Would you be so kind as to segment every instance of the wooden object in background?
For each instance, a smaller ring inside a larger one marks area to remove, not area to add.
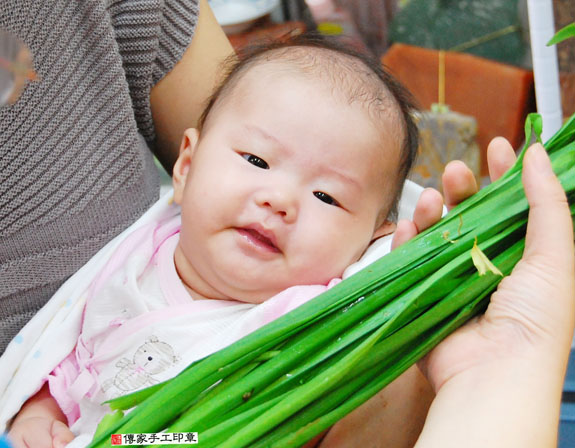
[[[563,116],[565,119],[569,117],[575,113],[575,72],[561,72],[560,75],[560,79],[561,99]]]
[[[558,61],[560,73],[561,97],[563,113],[563,117],[567,118],[575,113],[575,39],[569,39],[557,44]],[[553,0],[555,24],[556,31],[575,22],[575,1],[571,0]]]
[[[558,30],[574,22],[575,22],[575,2],[572,0],[553,0],[554,15],[555,23],[555,29]],[[568,39],[556,45],[557,47],[559,67],[561,72],[568,72],[575,73],[575,39]]]
[[[426,111],[417,113],[415,117],[420,133],[420,141],[417,158],[410,179],[422,186],[429,187],[442,191],[441,178],[446,164],[453,160],[462,160],[471,169],[479,184],[480,180],[480,152],[476,142],[477,124],[475,118],[451,111],[443,112]]]
[[[480,150],[480,176],[487,176],[486,149],[489,142],[494,136],[504,136],[517,149],[524,141],[524,122],[527,114],[535,110],[534,91],[534,83],[532,71],[467,54],[447,52],[445,56],[445,102],[453,111],[474,117],[478,121],[477,140]],[[438,101],[438,75],[439,51],[403,44],[395,43],[381,58],[384,65],[413,93],[421,108],[428,109]]]

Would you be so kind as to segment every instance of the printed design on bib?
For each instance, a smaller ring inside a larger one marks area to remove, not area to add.
[[[119,369],[118,373],[113,377],[103,382],[102,391],[112,396],[117,396],[159,383],[159,381],[153,377],[166,370],[179,361],[179,357],[175,355],[173,348],[167,343],[160,341],[157,337],[152,335],[135,352],[132,360],[125,358],[118,360],[115,366]]]

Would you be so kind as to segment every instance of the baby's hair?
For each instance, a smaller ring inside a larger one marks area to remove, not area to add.
[[[246,47],[225,62],[223,72],[226,76],[209,99],[198,124],[200,131],[205,126],[212,110],[231,93],[239,81],[248,70],[261,62],[282,63],[295,68],[298,72],[318,76],[331,82],[332,89],[345,96],[349,103],[359,102],[365,107],[376,125],[382,117],[391,118],[399,125],[397,130],[401,145],[401,151],[397,181],[394,186],[394,200],[387,214],[387,219],[395,219],[402,187],[416,158],[418,145],[418,130],[412,116],[417,109],[413,98],[409,91],[386,70],[378,59],[370,55],[358,51],[344,43],[339,39],[314,33],[305,33],[280,40],[267,41]]]

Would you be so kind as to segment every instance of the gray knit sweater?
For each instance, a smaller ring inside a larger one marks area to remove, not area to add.
[[[28,84],[19,100],[13,105],[0,109],[0,354],[15,334],[51,296],[62,282],[90,258],[102,246],[136,219],[157,199],[159,184],[151,153],[139,134],[152,146],[155,137],[149,103],[150,88],[168,72],[179,59],[191,40],[198,15],[197,0],[0,0],[0,26],[19,37],[31,50],[39,80]]]

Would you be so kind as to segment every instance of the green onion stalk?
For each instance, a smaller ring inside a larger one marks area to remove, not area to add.
[[[420,359],[449,334],[467,321],[485,310],[491,294],[504,276],[508,275],[522,256],[529,208],[521,181],[522,162],[527,143],[516,163],[506,174],[453,209],[438,223],[384,257],[314,299],[223,349],[192,364],[173,379],[108,402],[114,412],[103,419],[90,448],[110,446],[110,434],[197,432],[200,447],[288,447],[299,446],[319,434],[374,395]],[[572,218],[575,214],[575,115],[544,145],[551,158],[553,168],[567,194]],[[542,126],[540,116],[531,113],[526,122],[526,143],[539,138]]]

